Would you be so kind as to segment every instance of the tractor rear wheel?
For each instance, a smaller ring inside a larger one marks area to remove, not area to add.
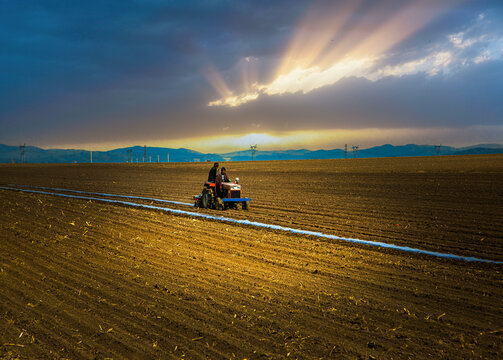
[[[211,193],[204,189],[200,201],[200,207],[206,209],[209,207],[211,199]]]
[[[248,210],[249,208],[249,201],[246,201],[242,202],[242,210]]]

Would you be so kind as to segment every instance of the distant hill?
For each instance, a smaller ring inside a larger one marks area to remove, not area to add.
[[[503,154],[503,148],[488,148],[475,147],[468,149],[454,152],[453,155],[467,155],[486,154]]]
[[[25,162],[30,163],[89,163],[91,156],[90,151],[84,150],[55,149],[42,149],[37,147],[27,146],[25,150]],[[169,153],[169,161],[174,162],[215,161],[221,161],[225,160],[219,154],[206,154],[183,148],[177,149],[154,147],[147,147],[147,162],[163,162],[167,162]],[[128,150],[131,150],[131,160],[134,162],[143,162],[144,151],[144,147],[140,146],[135,146],[107,151],[92,151],[92,158],[94,163],[124,163],[128,161],[129,157]],[[9,146],[0,144],[0,163],[5,163],[20,162],[20,151],[18,146]]]
[[[499,144],[477,144],[479,145],[474,145],[461,148],[457,149],[461,151],[475,149],[475,148],[482,149],[503,149],[503,145]]]
[[[203,153],[183,148],[178,149],[157,147],[147,147],[147,162],[167,162],[169,157],[169,162],[236,161],[247,161],[252,160],[252,154],[250,150],[231,152],[222,154],[210,153]],[[91,151],[68,149],[44,149],[28,145],[25,149],[25,162],[30,163],[90,163]],[[431,156],[437,154],[435,146],[410,144],[397,146],[388,144],[379,146],[357,150],[357,158],[397,157],[410,156]],[[312,159],[341,159],[346,157],[343,149],[321,150],[314,150],[301,149],[297,150],[257,151],[254,160],[289,160]],[[136,162],[143,162],[144,146],[135,146],[105,151],[92,151],[93,163],[126,163],[129,158],[129,149],[131,153],[131,161]],[[495,144],[482,144],[459,148],[441,146],[441,155],[495,154],[503,152],[503,145]],[[0,163],[20,163],[20,151],[18,146],[0,145]],[[350,150],[346,156],[354,158],[354,153]]]
[[[383,157],[390,157],[413,156],[430,156],[438,154],[435,146],[431,145],[419,145],[411,144],[399,146],[395,146],[388,144],[358,151],[358,157],[364,158]],[[456,149],[448,146],[441,146],[441,154],[445,155],[450,154]]]
[[[260,160],[264,161],[271,160],[288,160],[311,159],[333,159],[344,158],[344,150],[339,149],[327,150],[320,150],[312,151],[304,149],[298,150],[289,150],[267,151],[256,151],[255,160]],[[243,151],[240,151],[222,154],[221,155],[224,159],[234,161],[245,161],[252,160],[252,155],[250,150]]]

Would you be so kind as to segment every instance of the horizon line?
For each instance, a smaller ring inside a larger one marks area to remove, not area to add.
[[[169,149],[170,150],[188,150],[203,154],[215,154],[217,155],[234,153],[235,152],[250,151],[250,148],[223,152],[203,152],[184,147],[175,148],[159,146],[139,145],[134,145],[114,148],[107,150],[91,150],[83,148],[45,147],[34,145],[25,145],[27,144],[14,145],[2,144],[3,146],[20,148],[20,146],[33,147],[46,151],[49,150],[81,151],[94,152],[109,152],[111,151],[131,149],[136,147],[141,148]],[[497,143],[475,143],[471,145],[459,146],[455,146],[440,144],[422,144],[414,143],[400,144],[398,145],[390,143],[383,143],[385,144],[376,145],[363,148],[359,146],[358,151],[365,150],[388,145],[396,147],[412,145],[419,146],[438,146],[459,149],[469,147],[489,145],[493,146],[496,145],[503,147],[503,144]],[[331,148],[327,149],[321,148],[314,149],[304,148],[290,148],[288,149],[268,149],[264,150],[256,149],[257,152],[274,152],[297,151],[303,150],[315,152],[316,151],[327,151],[338,150],[345,151],[345,148]],[[348,144],[348,153],[353,151],[351,147],[353,144]]]

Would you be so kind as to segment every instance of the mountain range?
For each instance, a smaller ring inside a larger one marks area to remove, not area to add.
[[[92,161],[98,163],[153,162],[190,162],[213,161],[246,161],[253,160],[251,150],[238,151],[220,154],[214,153],[203,153],[183,148],[178,149],[158,147],[146,147],[146,160],[144,161],[145,148],[141,146],[135,146],[105,151],[92,151]],[[24,150],[24,162],[29,163],[89,163],[91,159],[91,152],[87,150],[61,149],[44,149],[33,146],[26,146]],[[302,149],[298,150],[256,151],[254,159],[263,161],[272,160],[328,159],[338,159],[355,157],[354,151],[350,151],[346,154],[343,149],[321,150],[311,150]],[[364,149],[357,150],[356,157],[363,158],[418,156],[430,156],[437,155],[437,148],[433,145],[420,145],[412,144],[396,146],[388,144]],[[503,153],[503,144],[480,144],[471,146],[459,148],[443,145],[440,149],[440,155],[496,154]],[[20,147],[0,144],[0,163],[17,163],[22,162],[22,157]]]

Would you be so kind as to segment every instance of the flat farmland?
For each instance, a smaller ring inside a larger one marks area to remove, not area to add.
[[[310,359],[349,358],[502,358],[503,290],[502,265],[448,260],[344,242],[238,225],[90,200],[0,190],[0,358],[109,358]],[[252,198],[250,210],[217,211],[136,199],[130,201],[277,225],[503,262],[503,155],[418,158],[366,159],[225,163],[230,177],[240,177],[244,194]],[[194,163],[186,164],[0,165],[0,185],[39,186],[191,202],[191,197],[199,192],[212,164]]]
[[[231,178],[239,177],[243,188],[243,194],[252,198],[250,211],[246,212],[229,210],[220,214],[225,216],[374,241],[380,241],[442,252],[446,252],[503,261],[503,155],[374,159],[254,162],[239,162],[225,164]],[[150,197],[192,203],[192,196],[200,193],[211,164],[203,163],[179,164],[129,164],[113,165],[105,164],[0,166],[0,184],[31,185],[106,193]],[[215,210],[197,210],[204,213],[215,214]]]

